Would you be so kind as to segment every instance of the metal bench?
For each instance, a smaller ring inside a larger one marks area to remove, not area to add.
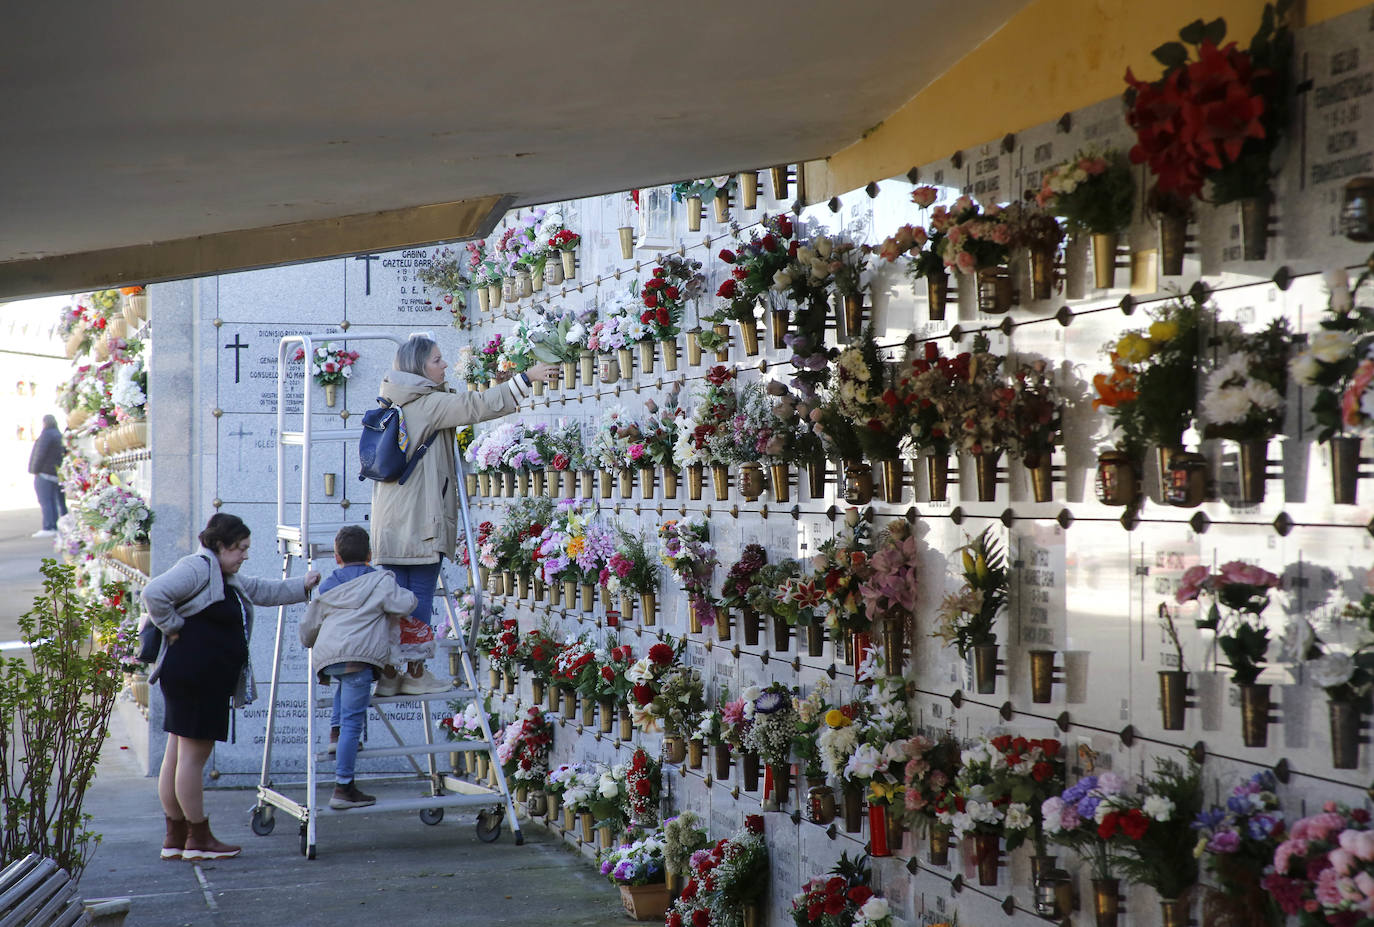
[[[83,927],[92,921],[77,893],[75,884],[66,871],[58,867],[56,861],[34,854],[30,854],[0,871],[0,927]]]

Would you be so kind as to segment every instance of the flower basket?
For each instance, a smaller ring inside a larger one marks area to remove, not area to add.
[[[623,908],[631,918],[638,921],[662,921],[669,903],[669,893],[666,883],[637,886],[619,885]]]

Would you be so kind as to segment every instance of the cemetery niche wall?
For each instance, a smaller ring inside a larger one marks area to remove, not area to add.
[[[356,331],[434,332],[461,388],[481,389],[495,371],[554,358],[565,376],[514,417],[476,429],[470,444],[486,603],[502,613],[483,633],[494,670],[488,710],[516,727],[537,707],[554,719],[553,740],[524,789],[564,839],[590,852],[630,818],[650,818],[627,797],[597,808],[588,781],[629,781],[635,749],[662,760],[661,810],[696,812],[714,841],[762,813],[769,872],[760,910],[781,925],[802,885],[849,855],[873,853],[871,884],[907,922],[1113,921],[1115,911],[1141,923],[1177,923],[1182,909],[1147,878],[1151,851],[1127,837],[1110,848],[1129,862],[1094,872],[1092,834],[1075,849],[1042,803],[1095,776],[1123,817],[1167,828],[1158,760],[1197,770],[1196,800],[1210,807],[1259,774],[1291,825],[1331,800],[1363,808],[1369,774],[1364,715],[1327,658],[1368,619],[1371,544],[1357,400],[1335,442],[1317,440],[1321,364],[1349,357],[1322,329],[1366,265],[1370,245],[1343,235],[1347,183],[1367,172],[1368,10],[1297,32],[1303,81],[1275,158],[1269,217],[1195,201],[1180,238],[1145,208],[1154,178],[1144,166],[1110,167],[1137,142],[1114,99],[813,205],[800,202],[796,174],[784,167],[512,212],[480,247],[400,252],[153,287],[154,319],[195,363],[151,372],[150,394],[192,395],[185,447],[153,445],[154,566],[171,562],[212,510],[235,511],[254,528],[256,573],[273,576],[276,340],[304,329],[347,343]],[[1023,193],[1069,196],[1065,172],[1086,162],[1085,175],[1127,182],[1120,227],[1065,229]],[[325,452],[308,482],[321,518],[366,521],[367,495],[347,454]],[[319,425],[354,427],[391,358],[363,349],[335,406],[308,409]],[[215,750],[220,782],[246,784],[257,775],[265,704],[239,715],[235,742]],[[993,801],[1008,754],[1043,757],[1047,772],[1024,771],[1017,814]],[[289,771],[305,728],[299,686],[287,688],[278,761]],[[941,737],[954,738],[967,766],[947,787],[930,785],[918,760],[938,765]],[[942,233],[955,267],[927,261],[931,230]],[[271,636],[259,627],[252,650],[260,676],[271,660]],[[768,720],[797,698],[786,744]],[[304,673],[293,629],[287,629],[288,673]],[[1186,893],[1198,913],[1216,901]]]

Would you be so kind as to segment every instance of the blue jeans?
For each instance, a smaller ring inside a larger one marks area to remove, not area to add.
[[[58,517],[68,513],[60,483],[50,481],[39,475],[35,475],[34,480],[35,491],[40,506],[43,530],[56,530]]]
[[[343,786],[353,781],[355,773],[355,762],[365,724],[366,713],[370,702],[374,674],[371,668],[349,673],[330,673],[331,667],[325,671],[337,679],[339,684],[334,692],[331,726],[340,728],[335,764],[335,782]]]
[[[417,607],[411,616],[428,625],[433,625],[433,602],[440,571],[441,561],[430,564],[407,565],[395,564],[378,564],[383,568],[393,573],[399,586],[412,592],[417,597]]]

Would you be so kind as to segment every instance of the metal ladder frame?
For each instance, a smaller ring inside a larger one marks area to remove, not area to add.
[[[462,454],[456,454],[456,483],[469,562],[467,579],[475,598],[471,628],[457,646],[466,686],[424,696],[401,695],[371,699],[371,704],[394,739],[396,746],[359,749],[358,758],[406,755],[418,778],[429,780],[430,795],[405,799],[379,799],[375,805],[341,811],[317,806],[317,763],[329,757],[314,751],[316,712],[331,705],[329,697],[318,698],[313,649],[307,652],[306,778],[304,803],[293,800],[272,783],[271,764],[284,642],[286,606],[278,608],[261,775],[251,821],[253,832],[263,837],[274,828],[274,810],[281,810],[300,822],[301,853],[309,859],[316,857],[316,824],[319,816],[417,810],[424,824],[438,824],[445,808],[473,807],[492,810],[478,813],[477,836],[487,843],[499,838],[502,804],[517,845],[523,844],[523,837],[508,783],[496,758],[496,743],[488,720],[482,712],[483,740],[435,743],[430,702],[466,696],[481,697],[472,657],[482,616],[482,592],[476,578],[477,549],[464,476]],[[399,346],[401,337],[377,332],[325,339],[306,334],[286,336],[280,340],[278,354],[277,427],[277,541],[283,560],[283,579],[290,575],[294,560],[304,560],[309,568],[319,544],[332,544],[333,534],[346,522],[310,524],[310,450],[315,442],[357,440],[361,429],[313,430],[311,419],[313,377],[304,376],[301,432],[287,431],[285,404],[289,349],[301,346],[308,364],[318,341],[386,340]],[[435,759],[440,753],[468,750],[488,753],[498,786],[495,790],[465,783],[460,791],[446,793]],[[420,702],[425,744],[406,744],[384,709],[387,704]],[[302,446],[300,520],[294,525],[286,520],[285,446]],[[439,585],[451,625],[457,627],[452,595],[440,570]],[[420,755],[426,756],[427,772],[414,759]]]

